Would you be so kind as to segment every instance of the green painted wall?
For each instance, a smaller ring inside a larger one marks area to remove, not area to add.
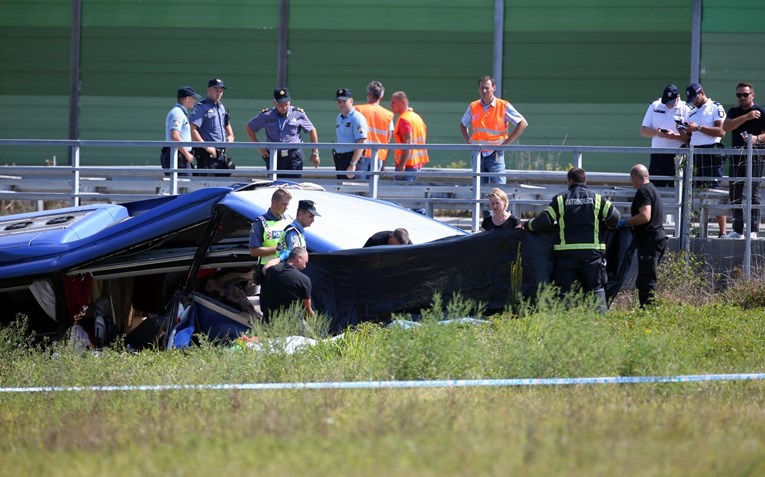
[[[613,145],[648,146],[649,142],[639,136],[639,125],[647,106],[670,81],[683,88],[689,81],[690,59],[691,0],[635,1],[618,0],[506,0],[505,13],[503,95],[527,117],[531,126],[521,139],[521,144]],[[209,77],[223,77],[228,87],[224,100],[231,113],[237,140],[245,141],[244,124],[263,107],[269,107],[276,80],[278,5],[276,0],[225,0],[212,3],[198,0],[83,0],[81,138],[86,139],[127,139],[162,140],[164,115],[173,106],[175,88],[188,83],[203,93]],[[374,78],[385,83],[388,93],[404,89],[428,125],[430,143],[460,143],[457,124],[469,101],[477,98],[477,78],[492,71],[493,0],[384,0],[376,4],[347,0],[290,0],[289,82],[294,104],[305,108],[318,128],[320,141],[333,142],[336,110],[333,93],[337,87],[350,87],[363,102],[366,84]],[[0,117],[0,138],[63,138],[67,137],[70,0],[4,0],[0,5],[0,108],[16,112]],[[763,62],[754,60],[765,45],[762,2],[749,0],[730,7],[726,1],[704,1],[702,80],[712,97],[729,105],[735,83],[745,77],[757,85],[763,75]],[[112,150],[102,148],[82,151],[84,164],[156,164],[156,150]],[[65,160],[67,151],[0,148],[0,163],[40,164],[53,155]],[[622,171],[641,158],[584,156],[586,168]],[[467,159],[464,154],[433,153],[434,163],[445,164]],[[239,164],[260,165],[257,153],[236,152]],[[561,165],[573,160],[569,157],[557,157]],[[516,158],[526,167],[530,156]]]

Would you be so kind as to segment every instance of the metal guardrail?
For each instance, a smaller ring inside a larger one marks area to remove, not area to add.
[[[211,186],[258,180],[274,180],[281,171],[276,169],[277,148],[283,148],[283,143],[205,143],[205,145],[233,150],[267,148],[271,150],[269,167],[237,165],[235,170],[197,169],[187,176],[189,169],[162,169],[158,166],[82,166],[79,159],[81,148],[150,148],[156,151],[165,146],[172,148],[170,157],[174,157],[178,146],[193,147],[200,144],[160,141],[0,139],[0,156],[4,146],[48,147],[65,147],[71,151],[72,164],[67,166],[7,166],[0,168],[0,200],[66,200],[77,206],[81,200],[100,201],[125,201],[165,194],[176,194]],[[498,185],[481,183],[482,178],[505,176],[508,184],[501,186],[511,198],[511,206],[516,215],[527,209],[537,210],[547,205],[552,194],[560,192],[565,186],[565,171],[506,170],[502,173],[481,173],[479,160],[471,159],[470,169],[424,167],[420,173],[395,171],[389,167],[383,171],[366,171],[367,180],[336,180],[337,171],[330,167],[310,168],[302,171],[302,180],[314,181],[328,190],[365,194],[374,198],[394,200],[408,206],[420,206],[430,213],[439,208],[462,208],[470,211],[472,230],[477,232],[481,216],[481,204],[485,201],[483,193]],[[714,194],[705,196],[693,193],[691,180],[712,179],[692,175],[694,148],[685,149],[640,147],[511,145],[490,147],[510,153],[514,152],[571,154],[573,166],[584,167],[584,154],[612,154],[643,155],[638,161],[629,161],[624,173],[608,173],[588,171],[588,184],[612,200],[623,209],[628,206],[634,194],[627,171],[631,165],[657,153],[678,154],[678,177],[654,177],[675,181],[676,188],[661,192],[666,208],[674,211],[675,235],[680,237],[682,250],[689,250],[692,214],[695,206],[703,211],[715,206]],[[316,148],[326,151],[338,146],[369,149],[394,149],[391,145],[366,144],[302,143],[289,146],[305,149]],[[464,151],[474,159],[485,144],[428,144],[423,147],[429,150]],[[749,200],[752,183],[751,171],[752,145],[747,148],[748,162],[744,205],[725,205],[726,209],[742,207],[746,218],[750,216],[752,205]],[[745,151],[737,149],[704,149],[703,153],[742,155]],[[417,175],[421,178],[414,182],[393,181],[394,176]],[[396,144],[395,149],[423,149],[422,145]]]

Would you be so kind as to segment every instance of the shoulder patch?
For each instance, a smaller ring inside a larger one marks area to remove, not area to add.
[[[266,113],[271,109],[269,108],[263,108],[261,111],[261,113]]]
[[[305,112],[302,108],[298,107],[295,107],[295,110],[301,113],[304,113]]]

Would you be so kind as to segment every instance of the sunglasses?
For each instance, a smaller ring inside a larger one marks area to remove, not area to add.
[[[748,93],[735,93],[736,97],[739,98],[744,98],[748,97],[751,93],[747,92]]]

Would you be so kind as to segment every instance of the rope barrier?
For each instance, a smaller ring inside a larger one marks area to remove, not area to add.
[[[668,376],[626,376],[566,378],[525,378],[507,379],[400,381],[372,381],[269,383],[192,384],[152,385],[94,386],[2,387],[0,393],[45,393],[68,392],[121,392],[144,391],[223,390],[237,390],[260,391],[272,390],[337,389],[381,389],[426,388],[487,387],[553,386],[616,384],[640,384],[730,381],[752,381],[765,379],[765,373],[739,373],[733,374],[688,375]]]

